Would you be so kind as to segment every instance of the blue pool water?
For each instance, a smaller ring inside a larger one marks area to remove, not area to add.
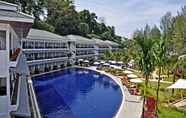
[[[65,69],[65,70],[52,73],[34,77],[33,79],[33,83],[37,99],[42,117],[45,118],[112,118],[117,112],[119,108],[122,101],[122,93],[120,88],[112,79],[105,75],[99,73],[95,71],[86,69],[78,68]]]

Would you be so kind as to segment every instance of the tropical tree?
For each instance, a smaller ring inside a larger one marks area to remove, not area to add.
[[[105,40],[112,40],[111,32],[109,31],[107,31],[102,34],[101,35],[102,39]]]
[[[173,37],[173,42],[175,46],[175,51],[176,49],[177,54],[179,54],[179,55],[185,52],[186,51],[185,48],[186,42],[185,44],[186,38],[185,40],[186,36],[186,17],[182,15],[179,15],[175,17],[175,20],[173,34],[172,33]]]
[[[45,30],[50,32],[54,32],[55,31],[55,27],[51,25],[46,22],[42,21],[38,21],[33,24],[33,28],[36,28],[41,30]]]
[[[156,115],[158,118],[158,109],[159,95],[160,83],[162,70],[165,65],[166,57],[166,47],[165,40],[161,38],[160,39],[160,40],[156,42],[156,45],[154,47],[155,56],[155,60],[157,65],[158,71],[158,83],[156,91]]]
[[[168,56],[167,59],[166,67],[168,70],[168,76],[169,78],[169,73],[170,71],[173,75],[173,77],[172,82],[175,83],[176,79],[176,73],[180,64],[179,59],[178,61],[178,56],[176,55],[171,55],[173,56]],[[174,89],[172,89],[172,97],[174,94]]]
[[[78,27],[79,29],[79,31],[82,36],[86,36],[90,33],[89,26],[87,23],[80,23]]]
[[[101,58],[104,60],[108,60],[113,58],[113,53],[109,52],[111,51],[106,51],[102,56]]]
[[[140,51],[138,51],[139,53],[139,63],[140,69],[143,73],[143,74],[145,77],[145,83],[144,96],[146,96],[146,92],[148,85],[148,81],[150,76],[154,69],[154,59],[153,48],[155,41],[150,38],[149,33],[149,27],[148,24],[144,30],[139,30],[135,32],[134,39],[139,47]]]
[[[122,52],[120,51],[116,51],[118,52],[113,52],[113,60],[118,61],[122,61]]]
[[[80,21],[89,25],[89,29],[91,33],[93,33],[95,29],[97,23],[96,18],[97,20],[97,17],[95,13],[91,13],[87,10],[84,10],[79,12]]]
[[[160,26],[162,33],[162,37],[165,41],[166,39],[167,45],[167,50],[169,54],[172,53],[176,52],[175,51],[174,45],[175,45],[173,41],[173,34],[172,36],[174,28],[174,24],[175,20],[171,13],[172,12],[168,12],[161,18],[160,22]]]
[[[46,8],[47,12],[47,22],[55,27],[55,32],[62,35],[73,34],[78,34],[79,28],[78,30],[79,18],[78,14],[75,10],[75,6],[74,8],[73,1],[71,0],[47,0],[47,4]]]
[[[152,38],[151,40],[150,33],[151,31],[149,26],[147,24],[145,28],[146,29],[139,30],[134,33],[134,39],[139,47],[139,68],[143,73],[144,77],[145,75],[145,80],[144,97],[144,101],[145,103],[145,98],[147,95],[148,82],[151,74],[153,71],[155,67],[154,61],[155,61],[153,50],[153,47],[155,42]],[[144,106],[143,109],[144,111]]]
[[[157,40],[156,41],[160,39],[161,35],[161,32],[157,26],[155,25],[151,30],[150,32],[150,36],[153,40]]]
[[[166,57],[166,40],[162,38],[164,37],[161,36],[161,33],[158,27],[156,26],[155,26],[151,29],[150,34],[150,38],[155,42],[153,46],[153,53],[155,58],[153,59],[155,59],[155,63],[158,69],[158,82],[156,92],[156,115],[158,118],[157,112],[158,114],[158,102],[159,96],[160,80],[161,78],[160,77],[162,70],[165,65]]]

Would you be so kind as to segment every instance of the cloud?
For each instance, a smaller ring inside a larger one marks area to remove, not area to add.
[[[77,10],[81,10],[86,9],[90,10],[91,12],[95,12],[99,17],[103,17],[105,18],[108,25],[112,25],[116,27],[116,33],[123,36],[130,37],[132,36],[133,30],[134,32],[137,28],[141,28],[144,27],[147,23],[151,25],[155,25],[153,24],[159,25],[160,18],[167,12],[170,11],[175,16],[177,12],[182,6],[186,5],[186,0],[135,0],[75,0],[75,3]]]

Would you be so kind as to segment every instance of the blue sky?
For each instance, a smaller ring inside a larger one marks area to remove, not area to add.
[[[116,33],[122,36],[131,37],[133,32],[134,31],[138,28],[140,28],[144,27],[147,23],[153,26],[154,24],[159,25],[160,18],[168,11],[172,12],[173,15],[176,15],[178,10],[180,10],[185,4],[186,6],[186,0],[75,0],[76,9],[79,10],[87,9],[91,11],[96,13],[98,17],[104,17],[105,19],[106,24],[115,26],[116,28]]]

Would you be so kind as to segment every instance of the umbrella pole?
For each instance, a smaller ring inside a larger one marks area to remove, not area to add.
[[[181,98],[183,101],[183,91],[181,89]]]

